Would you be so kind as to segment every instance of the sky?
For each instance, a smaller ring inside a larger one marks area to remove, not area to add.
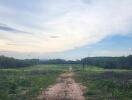
[[[11,56],[17,58],[34,58],[49,59],[54,58],[75,59],[79,59],[83,57],[90,56],[126,56],[132,53],[132,21],[132,0],[0,0],[0,55]]]

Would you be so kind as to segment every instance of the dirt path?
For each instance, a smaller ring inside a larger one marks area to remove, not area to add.
[[[80,85],[74,81],[73,76],[75,74],[71,73],[64,73],[66,74],[62,74],[58,79],[56,84],[50,87],[39,96],[39,100],[85,100],[85,98],[83,96],[82,87],[84,87]]]

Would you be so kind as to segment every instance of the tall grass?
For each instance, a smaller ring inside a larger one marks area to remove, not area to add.
[[[33,66],[28,68],[12,69],[4,69],[0,70],[0,100],[36,100],[37,96],[41,93],[41,91],[47,88],[47,87],[55,82],[58,75],[64,71],[63,69],[61,70],[57,70],[57,68],[55,68],[49,65],[40,65],[36,66]]]
[[[102,70],[104,69],[97,70],[98,68],[91,69],[87,68],[89,69],[77,71],[76,78],[76,80],[83,84],[87,87],[87,89],[85,93],[86,98],[89,100],[132,100],[132,71],[116,70]]]

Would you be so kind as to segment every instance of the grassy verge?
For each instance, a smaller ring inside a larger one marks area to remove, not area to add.
[[[106,70],[93,67],[95,68],[92,68],[91,67],[84,70],[81,70],[76,72],[76,77],[75,77],[77,81],[78,81],[87,87],[85,94],[87,100],[132,100],[132,71],[124,70]]]
[[[58,76],[58,75],[64,71],[64,69],[58,70],[57,69],[57,68],[51,65],[36,65],[38,66],[33,66],[28,68],[12,69],[1,69],[0,72],[0,100],[36,100],[37,96],[40,94],[41,90],[42,90],[46,89],[49,85],[53,84]]]

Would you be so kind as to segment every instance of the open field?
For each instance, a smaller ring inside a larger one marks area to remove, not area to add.
[[[63,64],[55,64],[53,65],[38,65],[29,67],[21,68],[1,69],[0,70],[0,100],[37,100],[38,96],[42,94],[48,87],[54,85],[53,88],[54,90],[54,86],[56,87],[55,83],[58,84],[65,84],[65,81],[63,83],[62,78],[60,82],[60,83],[56,83],[56,79],[61,75],[59,74],[66,73],[71,65],[75,74],[73,78],[75,78],[76,83],[81,83],[82,85],[86,86],[86,89],[84,93],[84,97],[89,100],[132,100],[132,71],[130,70],[116,69],[105,69],[94,66],[88,66],[84,69],[83,70],[81,65],[73,64],[75,65]],[[68,88],[64,89],[64,91],[69,90],[69,85],[68,83]],[[76,84],[74,81],[70,82],[69,80],[71,86],[71,83]],[[64,78],[64,80],[68,81],[67,80],[67,79]],[[67,87],[67,83],[66,85],[63,87]]]
[[[107,69],[93,68],[89,67],[84,70],[76,71],[76,80],[78,81],[87,87],[85,94],[84,94],[87,100],[132,100],[132,71],[128,70],[121,70],[115,69],[117,70],[111,69],[112,70]]]
[[[0,100],[36,100],[37,96],[39,95],[42,90],[46,89],[49,85],[53,84],[56,80],[56,79],[60,73],[62,73],[65,69],[58,68],[52,65],[36,65],[38,66],[33,66],[25,68],[13,69],[1,69],[0,72]]]

